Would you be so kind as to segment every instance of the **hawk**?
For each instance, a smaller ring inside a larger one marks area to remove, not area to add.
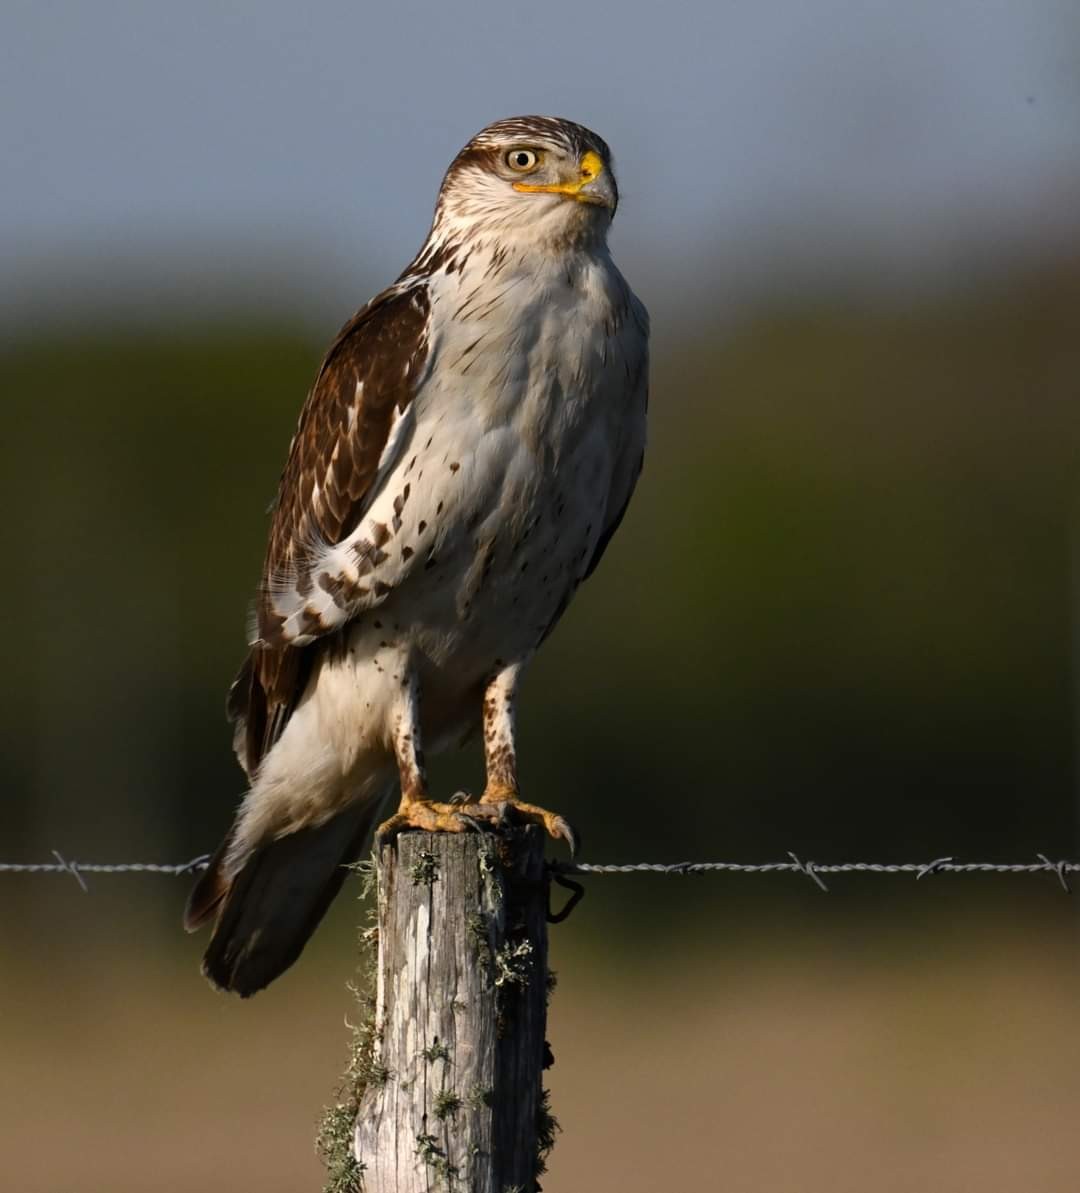
[[[483,129],[459,152],[444,176],[427,241],[399,279],[355,314],[332,343],[298,419],[273,512],[250,650],[227,698],[236,751],[250,783],[231,828],[190,896],[184,922],[188,930],[215,921],[202,969],[214,985],[247,996],[266,986],[297,958],[359,853],[395,777],[400,783],[399,809],[377,831],[384,838],[403,828],[458,832],[483,818],[534,821],[575,847],[567,820],[518,797],[514,711],[523,672],[583,581],[594,571],[623,515],[641,469],[646,432],[648,316],[611,258],[606,237],[619,198],[609,148],[599,136],[570,120],[531,116],[502,120]],[[423,754],[457,743],[482,730],[487,782],[480,797],[450,804],[430,798]]]

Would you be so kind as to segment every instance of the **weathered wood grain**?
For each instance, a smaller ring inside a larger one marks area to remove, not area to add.
[[[378,947],[374,1071],[360,1102],[353,1151],[361,1166],[364,1193],[417,1193],[440,1190],[468,1193],[529,1193],[536,1188],[538,1148],[550,1134],[541,1085],[546,1049],[547,939],[542,834],[527,827],[497,837],[488,833],[444,834],[407,833],[381,851],[378,878]]]

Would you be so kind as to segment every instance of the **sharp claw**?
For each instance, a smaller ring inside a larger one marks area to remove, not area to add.
[[[456,813],[458,819],[467,827],[468,831],[477,832],[482,832],[483,830],[476,818],[462,811]],[[452,800],[449,802],[453,803],[456,801]]]
[[[473,798],[469,792],[462,790],[456,792],[449,798],[448,802],[453,805],[457,805],[468,804],[474,802]]]
[[[557,817],[554,825],[556,832],[552,835],[564,839],[568,846],[571,859],[575,857],[580,845],[580,837],[566,820],[561,817]]]
[[[399,825],[393,823],[393,817],[379,826],[375,833],[374,845],[378,851],[392,842],[396,836],[399,830]]]

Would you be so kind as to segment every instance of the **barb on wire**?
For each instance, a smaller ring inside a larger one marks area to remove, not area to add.
[[[75,878],[85,893],[89,890],[84,876],[93,874],[111,875],[132,873],[180,876],[195,873],[206,869],[210,854],[201,854],[184,863],[174,864],[144,863],[90,863],[67,860],[58,850],[52,850],[53,856],[58,860],[50,863],[0,863],[0,874],[66,874]]]
[[[828,893],[828,888],[818,873],[815,863],[809,861],[804,863],[797,857],[795,853],[788,851],[788,853],[796,870],[810,878],[823,892]]]
[[[60,868],[64,871],[72,875],[78,883],[84,893],[88,893],[88,887],[77,866],[74,862],[68,862],[55,848],[52,852]]]
[[[942,868],[952,863],[954,859],[950,856],[945,856],[934,860],[924,865],[916,875],[916,881],[920,880],[925,877],[941,872]]]
[[[751,875],[794,873],[810,878],[822,891],[828,891],[822,875],[860,874],[869,875],[913,875],[917,880],[944,873],[1014,875],[1047,873],[1056,876],[1065,893],[1071,893],[1067,875],[1080,873],[1080,862],[1064,859],[1055,862],[1040,852],[1032,862],[960,862],[950,855],[927,862],[886,863],[868,862],[822,863],[801,859],[790,851],[788,861],[756,863],[723,862],[629,863],[625,864],[552,862],[550,869],[556,875],[605,875],[650,873],[672,875],[723,873]],[[29,863],[0,863],[0,874],[65,874],[75,878],[84,891],[88,889],[85,879],[86,875],[155,874],[177,876],[189,875],[206,869],[210,854],[202,854],[180,864],[144,863],[97,863],[72,861],[54,849],[55,862]]]
[[[1063,889],[1066,894],[1071,894],[1071,889],[1068,883],[1066,876],[1069,870],[1075,868],[1065,861],[1060,861],[1054,863],[1045,855],[1040,853],[1036,855],[1048,870],[1055,872]]]

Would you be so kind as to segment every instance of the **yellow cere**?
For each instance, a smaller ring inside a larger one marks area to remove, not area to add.
[[[598,154],[592,151],[588,151],[582,158],[579,167],[584,182],[590,181],[599,176],[603,169],[603,164],[602,160]]]

